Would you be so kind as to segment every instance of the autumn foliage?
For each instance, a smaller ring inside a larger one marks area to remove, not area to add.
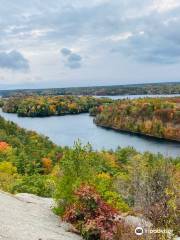
[[[0,144],[0,151],[4,151],[8,149],[10,146],[8,143],[1,141]]]
[[[63,219],[73,224],[74,224],[84,237],[86,239],[92,239],[111,240],[113,239],[117,229],[117,225],[120,221],[118,217],[119,215],[118,211],[114,209],[109,205],[103,201],[99,194],[95,190],[95,189],[89,186],[82,186],[74,193],[77,198],[77,202],[67,209]]]
[[[44,171],[46,174],[50,173],[52,169],[52,160],[48,158],[42,158],[42,163]]]
[[[99,106],[105,103],[109,103],[113,101],[112,100],[108,98],[98,98],[87,96],[80,96],[82,97],[74,96],[25,96],[21,97],[12,97],[5,101],[2,109],[3,109],[4,112],[12,113],[16,113],[19,115],[17,116],[26,117],[42,117],[56,115],[76,114],[83,113],[87,113],[93,107]]]
[[[180,141],[180,97],[175,97],[173,98],[148,98],[129,100],[118,100],[113,103],[106,106],[100,111],[96,110],[96,116],[94,121],[97,125],[110,128],[117,130],[131,132],[150,136]]]
[[[175,158],[166,157],[160,154],[153,154],[148,152],[140,153],[131,147],[123,148],[108,151],[106,150],[97,151],[93,150],[90,144],[83,146],[79,141],[71,148],[57,146],[46,137],[39,135],[32,131],[28,131],[17,126],[15,123],[7,121],[0,116],[0,189],[14,193],[25,192],[47,197],[54,197],[56,201],[56,213],[72,224],[86,240],[136,240],[133,227],[128,225],[119,218],[119,214],[123,216],[129,215],[143,217],[152,223],[154,228],[165,228],[172,229],[175,235],[179,234],[178,222],[180,199],[179,193],[180,157]],[[95,112],[97,124],[121,130],[136,132],[149,135],[173,139],[178,139],[178,131],[180,122],[179,108],[180,98],[173,98],[167,100],[161,99],[120,100],[108,105],[98,106]],[[44,106],[35,108],[32,103],[30,110],[34,109],[44,114]],[[73,109],[78,105],[71,103],[69,106]],[[54,111],[54,107],[50,105],[50,111]],[[158,234],[156,239],[161,240]]]

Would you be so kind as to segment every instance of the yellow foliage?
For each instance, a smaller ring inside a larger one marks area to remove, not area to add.
[[[102,157],[106,160],[109,166],[113,168],[114,166],[114,168],[118,167],[117,160],[115,155],[107,152],[103,153],[101,153]]]
[[[152,123],[152,121],[148,120],[144,122],[145,127],[144,125],[146,133],[151,133]]]
[[[55,113],[56,111],[56,106],[54,105],[50,105],[49,108],[52,113]]]
[[[0,165],[0,189],[5,190],[3,191],[11,192],[12,188],[13,185],[18,176],[16,167],[13,166],[12,163],[8,162],[1,162]]]
[[[2,173],[6,173],[12,175],[18,172],[17,171],[17,170],[15,166],[13,166],[11,162],[9,162],[3,161],[5,162],[1,162],[0,165],[0,175]]]
[[[62,175],[62,173],[59,165],[55,165],[52,170],[51,173],[52,178],[53,177],[60,178]]]
[[[103,173],[98,174],[97,177],[101,179],[107,180],[111,179],[111,176],[107,173],[101,172]]]

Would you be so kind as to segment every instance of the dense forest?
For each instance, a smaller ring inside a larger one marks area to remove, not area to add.
[[[115,101],[111,104],[98,107],[91,109],[91,115],[96,115],[94,120],[97,125],[122,131],[126,131],[136,133],[162,138],[180,141],[180,100],[179,96],[174,98],[146,98],[131,100],[119,100]]]
[[[9,122],[0,117],[0,189],[13,193],[26,192],[35,194],[46,197],[54,197],[57,205],[54,209],[55,214],[62,215],[63,219],[73,224],[80,234],[87,240],[95,239],[106,240],[127,240],[140,239],[134,235],[134,228],[129,224],[124,222],[119,216],[132,215],[142,217],[151,222],[153,228],[173,229],[173,233],[177,235],[179,230],[178,227],[179,193],[180,159],[166,158],[159,154],[152,154],[148,152],[140,153],[131,147],[123,148],[119,148],[115,151],[94,151],[90,145],[83,146],[78,142],[71,148],[66,148],[59,147],[52,143],[48,138],[31,131],[27,131],[19,127],[12,122]],[[165,239],[164,235],[158,234],[158,240]],[[151,239],[155,239],[152,234]]]
[[[87,96],[71,96],[40,96],[12,97],[0,101],[0,107],[2,107],[3,111],[9,113],[16,113],[21,117],[41,117],[57,115],[76,114],[89,112],[94,118],[94,122],[99,126],[110,128],[120,131],[124,131],[151,136],[154,137],[166,139],[180,141],[180,97],[164,98],[142,98],[130,100],[131,99],[116,100],[112,100],[108,98],[98,98]]]
[[[31,95],[90,95],[105,96],[109,95],[113,96],[118,95],[133,95],[160,94],[180,94],[180,83],[176,82],[172,83],[156,83],[142,84],[120,85],[105,86],[83,87],[61,88],[38,89],[28,89],[20,90],[22,89],[14,90],[0,90],[0,95],[4,97],[14,96]]]
[[[111,103],[112,101],[111,99],[105,98],[97,98],[85,96],[80,97],[76,96],[31,96],[27,97],[12,97],[1,102],[0,101],[0,106],[3,106],[3,111],[9,113],[16,113],[19,115],[17,116],[26,117],[42,117],[56,115],[60,115],[73,114],[84,113],[89,112],[89,111],[92,107],[99,106],[105,103]]]

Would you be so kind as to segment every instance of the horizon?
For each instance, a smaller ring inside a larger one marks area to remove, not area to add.
[[[168,84],[168,85],[175,84],[180,84],[180,81],[176,81],[172,82],[156,82],[140,83],[136,83],[120,84],[113,84],[109,85],[111,84],[105,85],[96,85],[80,86],[76,86],[60,87],[50,87],[34,88],[32,87],[28,88],[13,88],[1,89],[0,87],[0,91],[19,91],[34,90],[38,90],[55,89],[63,89],[80,88],[93,88],[100,87],[98,88],[105,87],[117,87],[115,86],[119,87],[134,86],[151,85],[159,85],[163,84],[161,85]]]

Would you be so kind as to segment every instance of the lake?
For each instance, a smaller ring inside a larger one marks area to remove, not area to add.
[[[131,99],[146,98],[146,97],[155,98],[170,97],[180,97],[180,94],[166,94],[162,95],[159,94],[155,95],[122,95],[118,96],[120,95],[114,96],[93,96],[98,98],[105,97],[110,98],[114,100],[123,99],[128,99],[126,98]]]
[[[180,143],[172,142],[134,135],[129,133],[122,133],[98,127],[93,123],[93,118],[89,116],[89,114],[70,115],[62,116],[56,116],[41,118],[23,118],[19,117],[15,114],[4,113],[0,109],[0,115],[4,117],[5,119],[10,120],[16,123],[22,127],[30,130],[34,130],[39,133],[43,134],[47,136],[54,142],[59,145],[64,146],[73,146],[74,142],[79,139],[83,144],[90,143],[94,149],[100,150],[104,148],[107,149],[115,149],[119,146],[121,147],[132,146],[138,150],[142,152],[146,151],[150,151],[155,153],[159,152],[167,156],[180,156]]]

